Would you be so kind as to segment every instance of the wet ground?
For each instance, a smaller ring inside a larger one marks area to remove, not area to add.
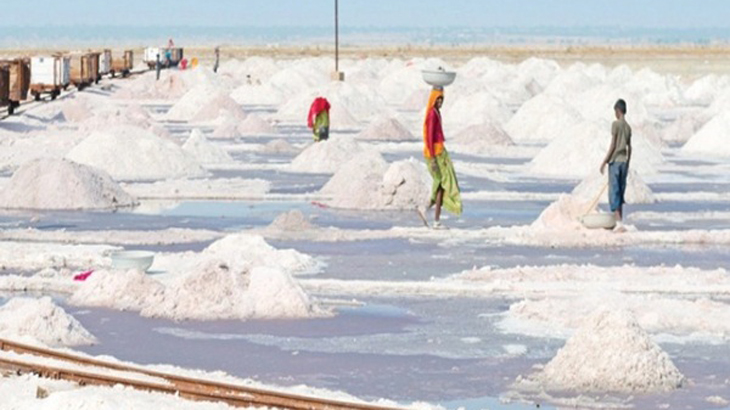
[[[281,385],[307,385],[345,391],[369,399],[384,397],[402,402],[427,401],[450,408],[535,408],[535,404],[505,403],[498,400],[518,375],[529,374],[533,365],[547,362],[565,341],[500,333],[494,324],[515,300],[498,297],[488,299],[393,297],[363,294],[350,306],[339,304],[335,318],[310,320],[181,322],[144,318],[135,313],[65,306],[101,343],[80,350],[142,363],[167,363],[186,367],[225,371],[233,375]],[[729,267],[726,247],[642,246],[573,249],[491,244],[481,241],[468,241],[454,248],[432,240],[383,239],[342,242],[270,241],[276,247],[293,248],[321,259],[327,265],[315,278],[385,281],[417,281],[443,278],[473,267],[513,267],[522,265],[587,264],[606,266],[633,264],[638,266],[677,265],[705,268]],[[415,212],[362,212],[318,208],[305,200],[267,201],[187,201],[165,205],[157,212],[122,211],[114,213],[66,212],[16,212],[0,215],[0,224],[5,227],[68,231],[134,229],[159,230],[171,227],[233,231],[268,225],[278,214],[299,208],[317,225],[353,229],[385,229],[395,226],[420,226]],[[693,380],[692,386],[670,394],[634,398],[635,408],[656,408],[665,403],[673,403],[669,408],[703,409],[709,405],[703,399],[710,395],[730,396],[730,346],[662,344],[683,373]],[[467,175],[461,180],[465,192],[490,190],[549,193],[570,192],[577,181],[545,179],[519,175],[521,159],[454,155],[458,173],[459,161],[506,165],[505,183]],[[465,201],[463,217],[445,221],[450,226],[466,229],[530,224],[547,205],[548,201]],[[328,179],[328,175],[299,175],[280,170],[217,170],[214,176],[270,179],[273,194],[315,193]],[[639,230],[669,230],[730,228],[729,220],[701,218],[681,221],[656,219],[632,221]],[[730,211],[730,204],[721,202],[677,201],[627,207],[629,212],[681,212]],[[715,175],[713,182],[693,184],[649,181],[655,192],[725,192],[730,184],[730,176]],[[235,154],[239,162],[267,164],[288,162],[293,156],[246,152]],[[693,167],[708,164],[691,159],[669,156],[674,172],[691,174]],[[300,145],[309,138],[301,127],[287,127],[279,137]],[[207,243],[149,247],[159,251],[201,250]],[[184,136],[190,129],[183,124],[167,124],[174,135]],[[390,160],[417,156],[418,152],[387,153]],[[267,143],[272,136],[246,139],[246,143]],[[351,300],[351,296],[326,294],[314,297]]]

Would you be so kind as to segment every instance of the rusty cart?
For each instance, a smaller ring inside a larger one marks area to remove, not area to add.
[[[122,58],[113,58],[112,60],[110,74],[113,79],[118,72],[122,77],[127,77],[131,72],[134,63],[133,58],[133,50],[125,50]]]
[[[0,107],[8,107],[7,109],[9,114],[12,114],[13,108],[11,108],[10,99],[10,71],[8,66],[0,65]]]
[[[0,66],[8,67],[9,75],[9,94],[8,113],[12,115],[17,107],[19,107],[21,102],[27,100],[30,83],[30,60],[25,58],[16,58],[18,59],[0,61]]]
[[[95,77],[92,76],[92,56],[88,53],[76,52],[70,54],[70,83],[79,90],[81,90],[90,85],[95,81]]]

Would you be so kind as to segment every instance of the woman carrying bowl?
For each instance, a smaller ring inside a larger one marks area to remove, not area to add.
[[[434,229],[443,229],[440,219],[442,206],[448,211],[458,216],[462,214],[462,205],[458,183],[452,162],[444,146],[444,136],[440,111],[444,98],[443,88],[433,87],[429,97],[423,129],[424,143],[423,153],[430,173],[433,179],[431,196],[429,208],[435,206]]]

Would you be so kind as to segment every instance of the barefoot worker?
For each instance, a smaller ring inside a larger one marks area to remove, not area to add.
[[[616,119],[612,125],[612,139],[610,147],[605,158],[600,167],[601,174],[604,174],[606,165],[608,164],[609,170],[609,202],[611,211],[614,212],[618,229],[623,217],[623,206],[625,202],[624,198],[632,150],[631,145],[632,130],[625,118],[627,107],[626,103],[623,99],[619,99],[614,106],[614,111]]]
[[[462,205],[458,183],[452,162],[444,146],[444,138],[440,110],[444,100],[444,93],[442,88],[433,88],[429,97],[423,129],[424,141],[424,148],[423,153],[430,173],[433,179],[430,207],[435,205],[434,228],[438,229],[443,227],[440,221],[441,210],[442,206],[448,211],[458,216],[462,213]]]
[[[317,97],[310,106],[310,110],[308,116],[308,127],[313,130],[314,137],[314,141],[317,142],[328,139],[329,135],[329,127],[330,123],[329,116],[330,105],[326,98],[321,97]]]

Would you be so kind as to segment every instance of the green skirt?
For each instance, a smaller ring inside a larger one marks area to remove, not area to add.
[[[433,179],[431,198],[431,205],[435,204],[437,192],[440,186],[444,190],[443,201],[443,208],[456,215],[461,215],[463,209],[460,195],[460,191],[457,179],[452,162],[445,148],[443,152],[435,158],[426,158],[429,171]]]

